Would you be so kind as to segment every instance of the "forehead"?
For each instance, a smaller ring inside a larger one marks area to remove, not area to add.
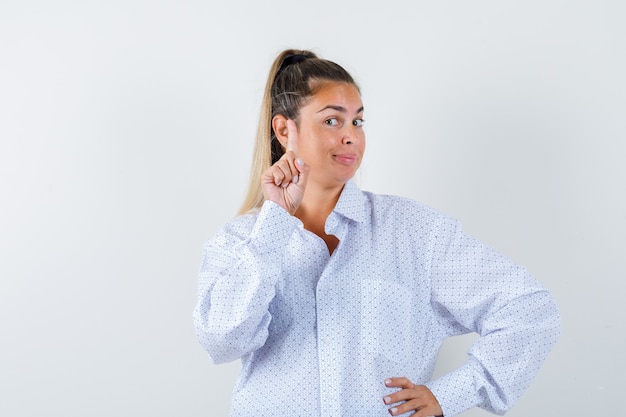
[[[317,111],[329,105],[343,107],[351,113],[357,111],[363,106],[358,88],[354,85],[349,83],[329,82],[323,82],[322,84],[313,87],[314,93],[303,107],[313,111]]]

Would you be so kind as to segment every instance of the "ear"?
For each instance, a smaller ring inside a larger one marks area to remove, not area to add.
[[[288,131],[287,122],[288,118],[283,115],[278,115],[274,116],[272,120],[272,128],[278,140],[281,144],[284,150],[286,148],[288,139]]]

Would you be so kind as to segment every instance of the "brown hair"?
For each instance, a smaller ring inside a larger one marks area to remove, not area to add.
[[[358,87],[354,80],[344,68],[334,62],[322,59],[311,51],[288,49],[279,54],[272,65],[267,80],[258,123],[249,187],[245,200],[238,214],[244,214],[260,207],[264,200],[260,183],[262,174],[284,154],[284,149],[277,139],[272,127],[272,121],[275,115],[282,115],[298,123],[300,108],[319,88],[323,82],[342,82],[351,84]]]

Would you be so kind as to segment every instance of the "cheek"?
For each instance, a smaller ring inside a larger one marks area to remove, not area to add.
[[[303,160],[309,164],[314,163],[315,160],[319,158],[318,156],[320,152],[319,141],[312,135],[308,135],[305,137],[300,137],[298,141],[298,154]]]

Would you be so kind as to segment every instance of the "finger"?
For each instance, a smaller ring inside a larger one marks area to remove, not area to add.
[[[423,416],[429,415],[428,414],[426,405],[417,400],[411,400],[398,405],[393,407],[389,409],[389,413],[394,416],[399,415],[413,411],[415,411],[414,415]]]
[[[416,398],[416,394],[413,390],[403,389],[392,394],[386,395],[382,400],[387,404],[391,404],[398,403],[402,401],[406,401],[411,399]]]
[[[415,383],[414,385],[408,378],[404,377],[397,377],[393,378],[390,378],[386,379],[384,383],[388,387],[399,387],[407,389],[415,387]]]
[[[298,157],[298,158],[295,159],[295,165],[297,169],[300,173],[305,173],[309,171],[309,166],[306,165],[302,159]]]
[[[400,415],[415,410],[413,416],[420,417],[439,416],[443,414],[439,403],[428,387],[422,385],[411,388],[403,389],[393,394],[384,397],[383,401],[387,404],[398,404],[388,410],[391,415]]]
[[[298,160],[301,161],[300,159],[296,157],[295,153],[291,151],[287,151],[281,158],[279,162],[287,162],[292,177],[291,180],[292,182],[297,183],[298,181],[299,172],[302,170],[299,166]]]
[[[277,163],[280,167],[285,173],[285,181],[290,181],[294,183],[298,183],[299,179],[300,172],[302,169],[298,163],[299,158],[295,158],[293,152],[287,152]]]
[[[287,161],[279,160],[273,165],[268,169],[275,185],[279,186],[284,183],[288,183],[291,178],[291,169],[290,171]]]
[[[298,171],[295,166],[296,165],[293,158],[288,158],[284,157],[286,158],[282,158],[274,164],[274,169],[280,170],[281,174],[279,174],[281,178],[281,182],[284,187],[288,186],[290,182],[298,183]],[[277,183],[277,185],[282,185],[278,183]]]
[[[443,414],[441,414],[441,411],[433,411],[433,408],[427,407],[424,408],[417,411],[409,417],[443,417]]]
[[[272,178],[273,182],[276,186],[280,186],[282,183],[284,179],[284,173],[280,168],[276,166],[272,166],[269,170],[270,177]]]
[[[427,401],[431,396],[431,394],[427,387],[422,385],[418,386],[414,386],[413,388],[405,388],[392,394],[387,395],[382,399],[386,404],[390,404],[408,400],[413,399],[425,398]]]
[[[297,126],[293,120],[287,120],[287,128],[288,132],[287,139],[286,152],[292,151],[294,155],[298,156],[298,139]]]
[[[307,185],[308,179],[310,172],[310,167],[304,163],[301,158],[296,158],[295,163],[296,167],[299,172],[299,174],[296,179],[295,177],[293,182],[300,188],[304,191]]]
[[[434,415],[432,411],[430,412],[429,412],[425,410],[420,410],[410,415],[409,417],[443,417],[443,415]]]

